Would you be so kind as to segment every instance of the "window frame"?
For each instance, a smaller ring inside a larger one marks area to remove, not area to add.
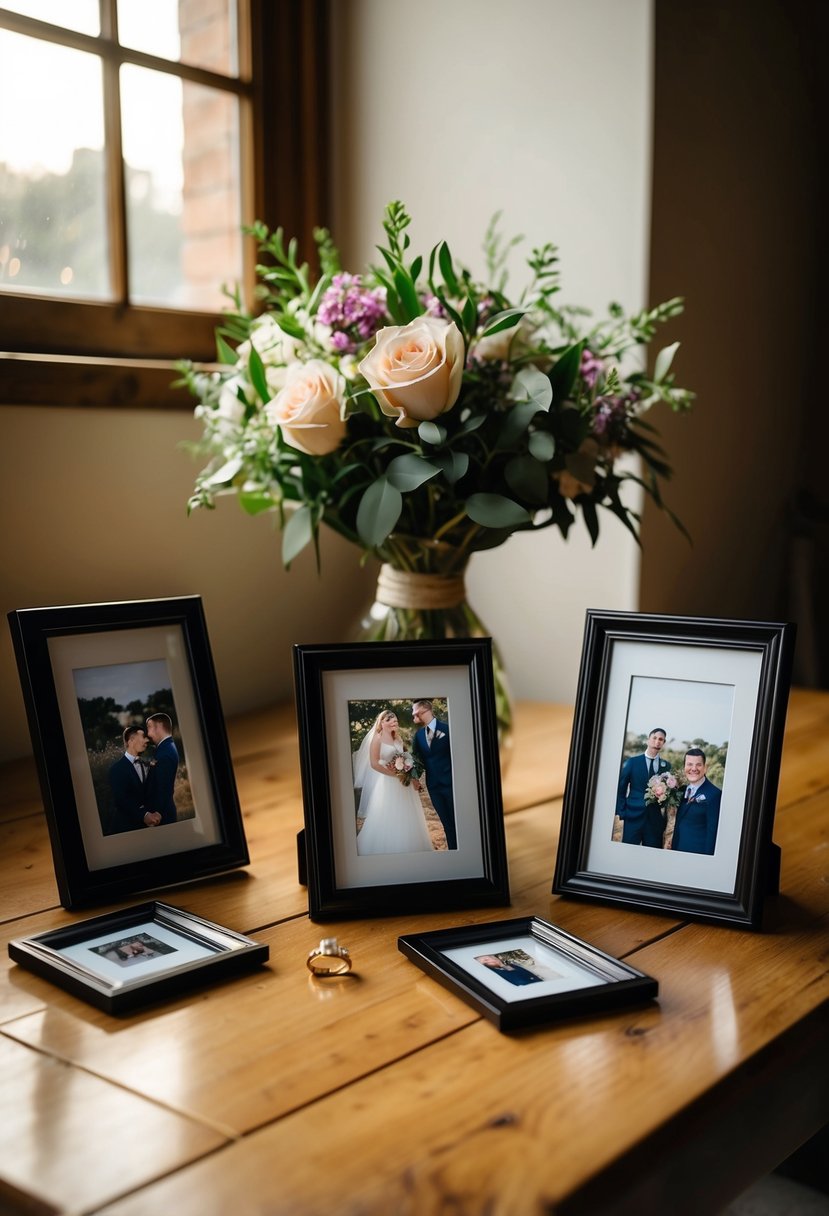
[[[114,301],[94,302],[0,291],[0,403],[191,409],[189,394],[172,386],[177,358],[210,364],[216,358],[214,332],[220,314],[149,307],[129,303],[126,243],[117,237],[125,231],[124,169],[121,153],[117,93],[120,64],[129,63],[158,70],[232,93],[240,99],[240,191],[243,224],[257,218],[297,235],[306,258],[313,248],[313,228],[326,222],[329,188],[328,159],[329,143],[328,86],[330,0],[238,0],[239,70],[236,79],[120,46],[114,38],[116,0],[101,0],[101,35],[84,35],[0,8],[3,27],[17,33],[32,34],[101,56],[104,68],[108,210],[114,240]],[[252,240],[245,240],[242,291],[247,302],[253,301],[256,253]]]

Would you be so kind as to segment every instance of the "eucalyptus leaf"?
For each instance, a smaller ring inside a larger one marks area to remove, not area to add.
[[[548,477],[545,467],[531,456],[525,455],[515,457],[509,461],[504,470],[504,476],[511,490],[520,498],[533,504],[542,504],[547,501]]]
[[[669,370],[676,352],[680,344],[679,342],[675,342],[660,351],[656,357],[653,378],[655,384],[659,384],[663,381]]]
[[[462,424],[460,430],[466,433],[471,433],[478,429],[487,421],[487,414],[480,414],[473,414],[466,418]]]
[[[549,378],[532,365],[528,365],[520,370],[514,378],[510,390],[510,398],[519,403],[530,402],[534,404],[537,412],[548,410],[553,398],[553,393]]]
[[[302,505],[289,518],[284,529],[282,539],[282,556],[283,564],[287,567],[291,562],[310,542],[313,536],[313,518],[310,506]]]
[[[433,464],[438,465],[447,481],[453,485],[464,476],[468,469],[469,463],[469,454],[445,450],[441,452],[434,453],[431,458]]]
[[[529,452],[537,461],[548,462],[555,456],[556,445],[554,436],[546,431],[536,430],[529,435],[528,442]]]
[[[401,493],[385,476],[381,476],[370,485],[363,495],[358,508],[356,520],[358,533],[362,541],[370,548],[375,548],[381,544],[391,532],[400,516],[403,504]]]
[[[434,476],[440,471],[437,462],[431,463],[415,453],[407,453],[394,458],[390,463],[386,471],[386,475],[392,486],[403,493],[414,490]]]
[[[514,406],[506,415],[497,443],[498,449],[507,449],[514,446],[526,431],[532,421],[540,411],[534,403],[522,403]]]
[[[447,436],[447,432],[445,428],[431,421],[424,421],[419,424],[418,429],[418,434],[421,440],[434,446],[439,446],[443,444]]]
[[[466,513],[476,523],[489,528],[514,528],[530,521],[530,516],[527,510],[512,500],[501,495],[489,493],[477,493],[470,496],[466,503]]]
[[[255,347],[251,345],[248,362],[248,367],[252,385],[264,404],[270,400],[270,392],[267,383],[266,375],[263,363],[259,354]]]

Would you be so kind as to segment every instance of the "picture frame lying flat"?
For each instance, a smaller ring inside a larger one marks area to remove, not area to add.
[[[264,964],[270,955],[268,946],[173,906],[151,900],[116,913],[95,917],[31,937],[11,940],[8,955],[21,966],[110,1014],[123,1014],[149,1002],[174,996],[195,986],[224,979]]]
[[[294,661],[304,812],[310,916],[314,920],[509,903],[509,895],[490,639],[459,639],[434,641],[295,646]]]
[[[401,936],[397,947],[415,964],[505,1032],[538,1025],[569,1017],[614,1009],[651,1000],[658,995],[658,981],[538,917],[528,917]]]
[[[169,599],[25,609],[10,612],[9,619],[48,826],[60,900],[67,909],[122,900],[126,896],[213,875],[247,864],[249,858],[201,599],[191,596]]]
[[[772,834],[795,635],[792,624],[588,611],[553,886],[556,893],[752,929],[761,928],[764,896],[774,888],[780,859]]]

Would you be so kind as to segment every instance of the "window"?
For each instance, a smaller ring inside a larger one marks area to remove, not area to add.
[[[324,222],[326,137],[327,0],[128,0],[7,0],[0,14],[0,307],[0,404],[177,404],[190,408],[188,396],[170,391],[175,358],[214,359],[213,331],[225,283],[239,286],[251,301],[255,253],[239,230],[257,216],[310,238],[312,226]]]

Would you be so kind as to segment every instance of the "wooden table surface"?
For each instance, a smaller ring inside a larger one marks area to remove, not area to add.
[[[9,962],[4,942],[83,918],[60,908],[33,763],[19,760],[0,769],[2,984],[0,988],[0,1210],[116,1216],[267,1214],[338,1216],[624,1213],[712,1213],[829,1121],[829,694],[799,691],[791,697],[774,834],[783,849],[781,895],[768,901],[764,933],[756,934],[576,902],[550,895],[572,716],[569,708],[528,702],[518,707],[515,751],[504,786],[512,908],[313,925],[296,875],[295,836],[302,819],[293,710],[285,706],[233,720],[228,726],[252,861],[247,871],[165,892],[163,899],[270,943],[271,963],[260,971],[123,1018],[111,1018]],[[503,1035],[397,952],[399,933],[529,914],[539,914],[658,978],[660,1001],[635,1010],[564,1022],[512,1036]],[[320,984],[304,968],[307,951],[326,935],[339,935],[354,955],[358,979]]]

